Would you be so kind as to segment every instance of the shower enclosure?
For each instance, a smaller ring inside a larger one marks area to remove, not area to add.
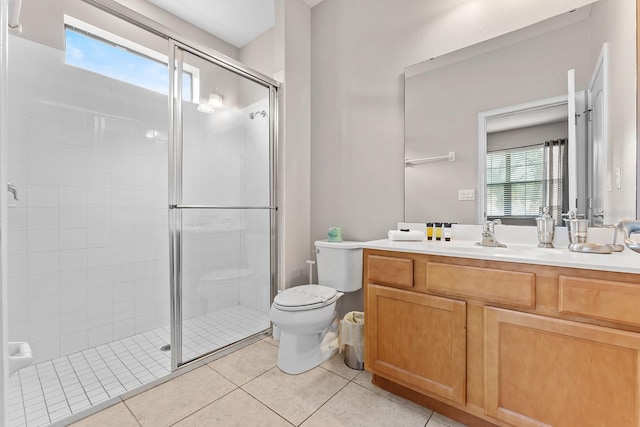
[[[30,342],[35,362],[10,377],[9,410],[10,426],[47,425],[166,376],[189,363],[266,333],[270,327],[268,316],[276,278],[276,82],[202,46],[195,46],[118,5],[108,12],[83,3],[75,6],[58,26],[65,38],[40,38],[29,30],[30,17],[22,16],[23,34],[9,36],[8,151],[8,179],[19,196],[16,201],[9,192],[8,237],[9,340]],[[99,51],[109,58],[98,70],[87,56]],[[123,50],[143,58],[122,58]],[[140,60],[143,68],[133,66]]]

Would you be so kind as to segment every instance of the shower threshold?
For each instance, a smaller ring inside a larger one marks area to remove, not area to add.
[[[65,418],[168,375],[171,371],[171,352],[161,350],[170,340],[170,328],[166,326],[23,368],[9,380],[9,427],[24,427],[47,426],[59,422]],[[237,305],[229,308],[183,321],[183,359],[190,360],[200,355],[236,342],[268,328],[269,324],[268,314],[242,305]]]

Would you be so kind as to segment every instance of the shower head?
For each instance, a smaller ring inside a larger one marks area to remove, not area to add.
[[[259,116],[261,117],[265,117],[267,116],[267,112],[264,110],[258,110],[258,111],[250,113],[249,116],[249,118],[253,120],[255,118]]]

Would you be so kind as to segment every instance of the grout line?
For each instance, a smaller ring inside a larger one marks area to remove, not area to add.
[[[234,389],[224,394],[210,402],[207,403],[203,406],[193,412],[189,414],[172,424],[170,425],[173,426],[201,411],[205,409],[205,408],[218,401],[239,389],[240,388],[236,386]]]

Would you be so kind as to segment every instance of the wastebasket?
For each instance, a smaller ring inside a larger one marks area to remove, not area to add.
[[[346,365],[350,368],[360,370],[364,370],[364,312],[352,311],[345,315],[340,325],[339,341],[340,347],[340,351],[344,353],[344,360]]]

